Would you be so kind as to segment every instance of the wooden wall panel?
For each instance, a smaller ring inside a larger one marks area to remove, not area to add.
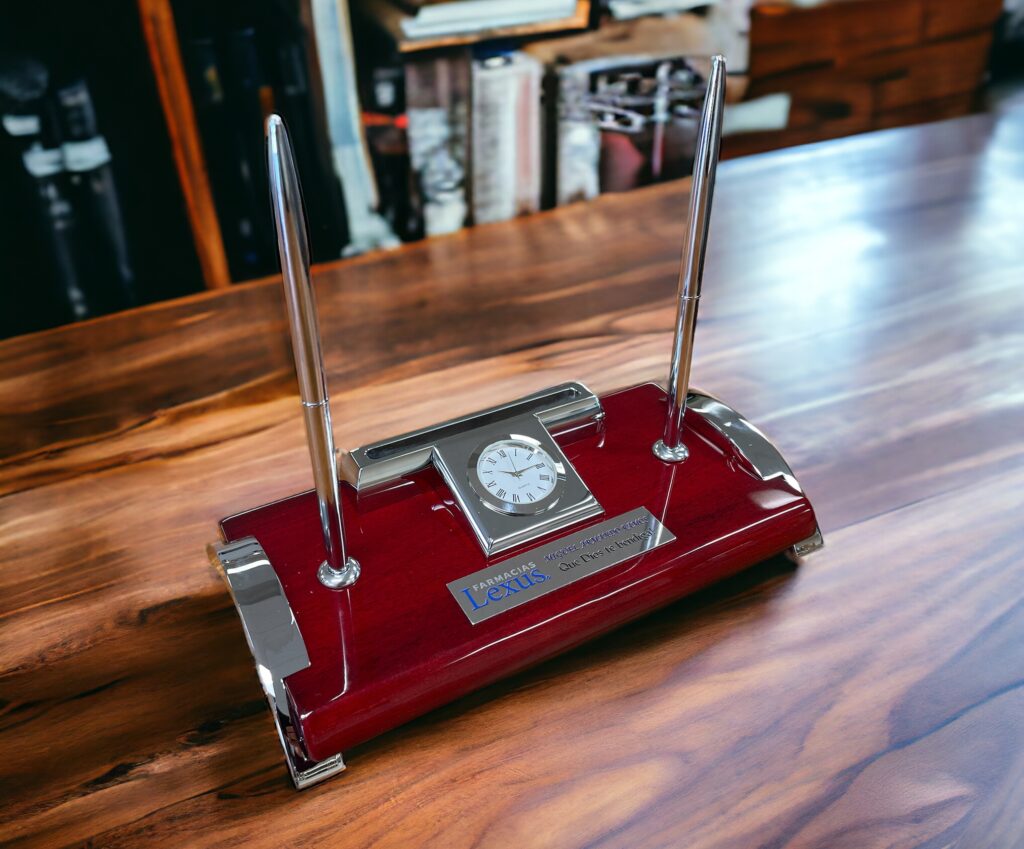
[[[993,36],[989,31],[973,36],[949,40],[865,58],[853,63],[841,72],[848,78],[852,77],[871,83],[875,94],[875,110],[882,111],[910,106],[921,102],[976,91],[984,73]]]
[[[976,94],[972,91],[935,100],[931,100],[877,113],[874,118],[872,129],[884,129],[915,124],[946,120],[967,114],[975,108]]]
[[[759,84],[755,90],[758,96],[778,91],[790,94],[791,102],[788,126],[785,130],[741,134],[727,137],[723,140],[722,155],[726,158],[751,154],[786,146],[805,144],[869,131],[873,128],[874,94],[871,86],[865,82],[839,78],[834,75],[819,76],[807,74],[794,78],[783,78],[776,86],[773,79]]]
[[[972,109],[985,76],[993,34],[993,25],[1002,10],[1000,0],[964,2],[957,0],[836,0],[806,7],[790,0],[768,0],[752,7],[751,16],[749,98],[783,91],[793,97],[789,125],[785,130],[727,140],[726,156],[809,142],[920,120],[934,120],[966,114]]]
[[[1004,0],[924,0],[924,28],[923,37],[929,39],[938,39],[958,34],[991,29],[1003,11]]]
[[[841,0],[817,6],[806,7],[784,1],[755,4],[751,10],[749,74],[755,78],[821,65],[842,64],[858,57],[917,43],[920,38],[923,17],[922,0]]]

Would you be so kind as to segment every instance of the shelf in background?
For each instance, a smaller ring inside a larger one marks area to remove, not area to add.
[[[407,53],[476,44],[485,41],[498,39],[525,38],[585,28],[589,22],[591,6],[590,0],[577,0],[574,13],[569,17],[540,22],[490,28],[459,34],[421,38],[407,38],[401,23],[411,18],[389,0],[360,0],[362,6],[393,38],[400,52]]]

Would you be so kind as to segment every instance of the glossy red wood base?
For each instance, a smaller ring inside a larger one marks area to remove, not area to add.
[[[362,563],[362,576],[351,589],[336,592],[320,585],[315,574],[323,555],[315,497],[306,493],[223,520],[222,531],[228,542],[252,535],[259,541],[279,577],[309,655],[310,666],[289,676],[285,682],[296,732],[311,761],[325,759],[475,689],[563,651],[813,536],[818,528],[813,509],[790,474],[778,474],[765,481],[730,441],[693,410],[687,412],[689,460],[672,466],[657,459],[650,450],[662,431],[666,400],[660,386],[645,384],[601,398],[606,417],[601,429],[560,435],[557,441],[604,508],[605,514],[521,547],[520,551],[644,506],[677,538],[671,543],[533,600],[472,626],[445,584],[484,567],[487,562],[442,480],[432,468],[408,476],[382,492],[359,497],[350,486],[343,486],[343,507],[350,553]],[[493,558],[500,561],[518,553],[514,549]]]

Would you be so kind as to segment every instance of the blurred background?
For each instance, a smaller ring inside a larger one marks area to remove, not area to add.
[[[272,110],[283,114],[292,135],[305,194],[314,264],[375,250],[689,175],[709,54],[722,51],[730,62],[723,158],[992,109],[1024,90],[1024,0],[718,0],[224,0],[108,0],[86,3],[40,0],[4,4],[0,14],[0,250],[0,336],[10,336],[276,274],[277,264],[263,158],[263,120]]]

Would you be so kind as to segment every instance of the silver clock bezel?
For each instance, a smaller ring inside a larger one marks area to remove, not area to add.
[[[557,505],[565,489],[566,477],[565,465],[555,456],[537,439],[521,433],[496,433],[484,441],[470,454],[467,465],[467,479],[471,488],[485,506],[494,511],[504,515],[517,516],[533,516],[546,512]],[[479,476],[477,468],[480,457],[493,446],[508,442],[517,443],[524,447],[543,452],[551,463],[556,473],[556,480],[550,493],[532,503],[518,503],[507,501],[490,492]]]

